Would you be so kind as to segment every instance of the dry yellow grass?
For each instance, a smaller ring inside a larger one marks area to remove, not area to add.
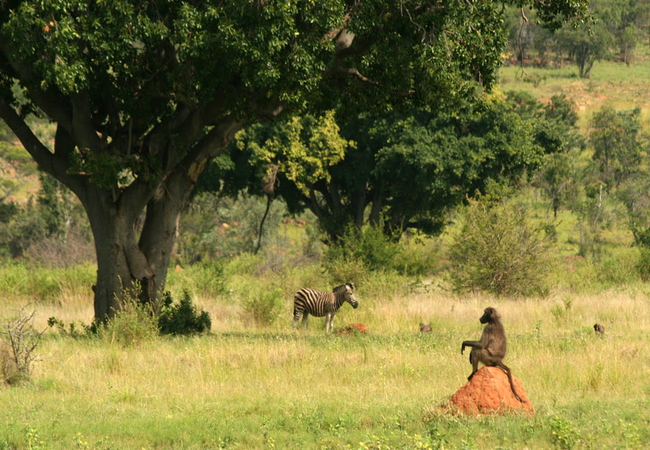
[[[32,385],[0,388],[0,445],[27,447],[40,439],[49,448],[70,448],[79,438],[93,448],[203,448],[210,447],[255,448],[374,447],[411,448],[418,445],[490,448],[507,442],[513,447],[546,448],[573,439],[576,445],[642,446],[650,437],[645,425],[650,417],[646,407],[650,390],[650,353],[646,347],[650,328],[650,303],[645,295],[632,289],[591,295],[558,294],[546,299],[500,299],[483,295],[456,296],[441,291],[415,293],[391,298],[360,298],[360,309],[342,308],[336,325],[361,321],[371,329],[367,336],[325,336],[322,319],[310,318],[310,330],[294,332],[291,328],[291,299],[287,299],[284,314],[271,328],[250,327],[242,320],[237,298],[198,300],[213,315],[213,333],[195,338],[158,338],[130,348],[108,343],[96,338],[73,339],[50,333],[40,348],[43,359],[34,368]],[[504,418],[499,422],[439,416],[438,409],[464,382],[471,369],[466,355],[460,356],[460,342],[480,337],[479,315],[487,305],[499,309],[509,337],[508,363],[525,388],[537,411],[536,419]],[[74,307],[50,304],[39,310],[38,326],[48,316],[87,321],[91,314],[90,306],[77,299]],[[612,326],[602,338],[591,329],[596,321],[608,327]],[[417,324],[432,321],[433,333],[421,335]],[[30,437],[29,430],[36,430],[38,440]]]

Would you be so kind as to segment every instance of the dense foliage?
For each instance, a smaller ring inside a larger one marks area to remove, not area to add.
[[[481,290],[499,295],[519,296],[524,295],[545,295],[548,291],[549,250],[553,238],[552,227],[533,222],[527,215],[525,209],[513,203],[494,203],[488,199],[473,200],[467,209],[462,229],[455,238],[450,251],[454,287],[459,291]]]
[[[480,104],[451,112],[396,114],[377,116],[360,116],[347,122],[338,134],[338,127],[334,128],[322,151],[337,155],[335,159],[320,157],[321,165],[307,171],[312,177],[296,176],[296,168],[310,167],[304,156],[315,151],[298,153],[292,149],[308,147],[313,138],[308,134],[301,135],[293,133],[291,127],[299,119],[293,119],[287,124],[260,124],[237,133],[238,145],[230,150],[234,165],[224,169],[207,172],[206,176],[225,177],[231,189],[248,178],[248,192],[260,192],[266,181],[269,165],[275,168],[276,185],[273,191],[285,200],[290,212],[297,213],[309,208],[333,242],[343,235],[349,223],[359,229],[366,223],[376,227],[381,226],[385,234],[398,238],[403,231],[412,228],[431,234],[439,232],[446,224],[446,212],[462,203],[466,196],[485,189],[488,184],[513,182],[526,174],[531,175],[541,164],[545,154],[563,152],[569,146],[567,133],[571,125],[567,125],[557,108],[568,105],[566,101],[558,98],[548,109],[554,113],[528,115],[520,114],[518,104],[491,97]],[[301,120],[323,122],[308,116]]]
[[[204,310],[199,311],[193,303],[189,292],[185,291],[182,296],[179,302],[175,304],[170,292],[168,290],[163,297],[161,310],[158,319],[158,327],[161,334],[185,335],[197,334],[210,331],[211,325],[211,320],[209,314]]]

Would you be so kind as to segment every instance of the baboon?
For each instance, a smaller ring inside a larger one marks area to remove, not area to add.
[[[431,333],[432,331],[432,326],[431,324],[425,325],[424,323],[420,323],[420,329],[421,333]]]
[[[463,341],[461,349],[461,354],[463,354],[465,347],[472,347],[469,359],[473,369],[467,381],[471,380],[474,375],[478,370],[479,361],[486,366],[497,367],[505,371],[508,377],[511,388],[514,395],[520,402],[524,402],[516,392],[513,383],[510,369],[502,362],[505,356],[507,346],[505,332],[504,328],[500,321],[500,317],[494,308],[488,306],[479,321],[485,325],[480,341]]]
[[[601,335],[603,335],[605,332],[605,328],[603,325],[596,323],[595,325],[594,323],[594,328],[595,332]]]

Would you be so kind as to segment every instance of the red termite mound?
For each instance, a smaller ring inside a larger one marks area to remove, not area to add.
[[[518,379],[513,375],[513,382],[516,392],[526,402],[522,403],[517,400],[512,392],[506,373],[501,369],[493,367],[483,367],[473,376],[471,380],[456,392],[444,408],[458,411],[468,415],[476,416],[480,414],[486,415],[503,414],[507,412],[522,412],[530,416],[534,416],[534,408]]]

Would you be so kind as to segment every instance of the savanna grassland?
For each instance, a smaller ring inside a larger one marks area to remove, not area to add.
[[[131,324],[96,335],[84,331],[93,318],[92,290],[97,268],[91,264],[53,269],[11,261],[0,266],[0,324],[12,319],[22,307],[35,312],[34,327],[44,331],[28,381],[0,387],[0,449],[249,448],[648,448],[650,441],[650,285],[634,271],[638,252],[624,219],[617,218],[602,233],[598,260],[578,255],[579,231],[575,214],[562,208],[557,221],[549,291],[538,297],[502,297],[485,294],[453,294],[448,281],[446,249],[459,227],[454,224],[441,237],[408,242],[412,255],[436,260],[427,276],[411,276],[354,265],[324,266],[317,252],[305,252],[305,230],[293,225],[283,227],[294,242],[281,250],[269,244],[259,256],[241,255],[218,265],[204,262],[171,268],[167,287],[176,299],[186,292],[212,319],[211,332],[192,337],[161,337]],[[464,384],[472,368],[460,349],[462,340],[479,338],[482,327],[477,319],[487,305],[499,309],[508,334],[509,352],[506,360],[535,406],[535,418],[519,416],[465,418],[440,411],[451,395]],[[643,129],[648,130],[650,62],[643,59],[629,67],[613,62],[596,63],[591,80],[578,80],[571,65],[560,69],[526,69],[542,80],[536,84],[524,81],[515,66],[501,69],[501,90],[527,90],[543,101],[560,92],[575,100],[583,132],[594,112],[605,103],[620,108],[642,107]],[[345,304],[336,318],[335,328],[351,323],[366,324],[368,334],[326,336],[323,319],[310,318],[308,331],[291,328],[292,294],[305,285],[324,290],[348,280],[355,281],[360,307],[354,310]],[[518,196],[538,220],[549,217],[547,201],[529,187]],[[420,334],[419,322],[432,323],[432,334]],[[602,337],[593,332],[594,323],[603,324],[607,331]],[[48,327],[48,318],[56,317],[64,327]]]
[[[308,331],[291,330],[291,291],[307,283],[325,289],[326,276],[318,265],[288,266],[278,272],[260,270],[263,258],[241,257],[225,267],[226,293],[214,295],[204,290],[206,273],[192,268],[170,274],[170,290],[193,285],[198,303],[213,317],[212,332],[191,338],[135,335],[126,343],[108,335],[94,336],[69,331],[69,322],[89,321],[93,314],[87,280],[92,277],[92,266],[49,275],[62,281],[41,292],[46,300],[29,305],[37,311],[36,329],[46,328],[47,317],[54,316],[66,323],[66,332],[47,331],[38,349],[40,360],[34,363],[31,382],[0,388],[0,448],[488,448],[602,448],[643,448],[650,440],[650,354],[646,346],[650,327],[650,287],[643,283],[573,292],[565,288],[538,299],[511,299],[480,295],[451,295],[432,280],[420,281],[383,273],[361,274],[358,291],[359,309],[344,306],[337,317],[337,326],[357,321],[368,325],[368,335],[325,336],[322,320],[311,318]],[[510,341],[507,362],[521,381],[537,410],[534,419],[521,416],[465,418],[441,412],[440,408],[464,382],[472,367],[459,350],[463,339],[477,339],[482,331],[477,318],[488,304],[501,311]],[[260,288],[283,292],[277,319],[267,326],[253,324],[243,303],[248,291]],[[16,283],[33,288],[44,279],[28,282],[25,267],[15,266],[2,271],[3,318],[30,299],[16,290]],[[565,266],[564,281],[578,273],[587,280],[598,274]],[[603,323],[608,331],[602,338],[592,331],[594,322]],[[432,334],[419,334],[419,322],[432,323]]]

